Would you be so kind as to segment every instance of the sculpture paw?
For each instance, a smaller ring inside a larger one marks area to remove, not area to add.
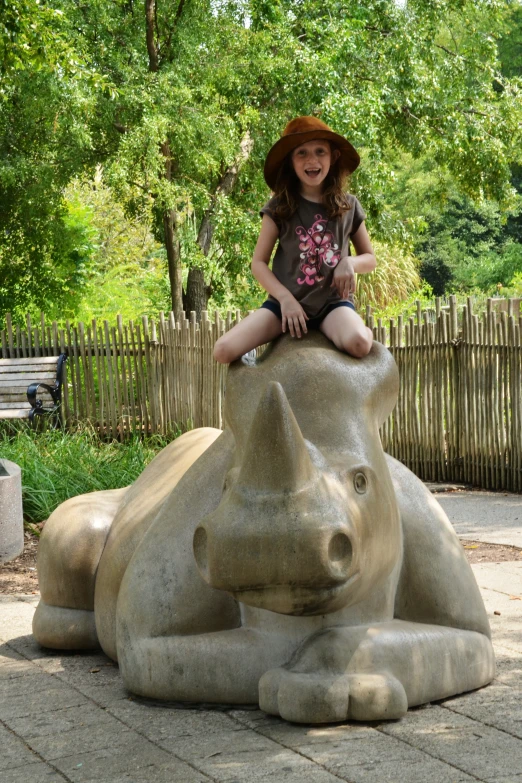
[[[349,719],[366,721],[401,718],[406,712],[408,705],[406,693],[403,686],[398,679],[386,672],[380,673],[351,674],[307,673],[293,672],[279,667],[264,674],[259,683],[259,701],[261,709],[270,714],[280,715],[284,719],[298,723],[322,723],[343,721]]]

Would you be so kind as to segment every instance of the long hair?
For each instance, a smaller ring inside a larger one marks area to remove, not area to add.
[[[292,162],[292,153],[288,153],[279,170],[274,190],[274,196],[277,200],[276,206],[274,210],[274,216],[280,220],[287,220],[297,211],[300,192],[300,182],[295,172]],[[331,167],[323,183],[323,203],[328,213],[329,218],[337,218],[341,216],[352,208],[346,196],[345,190],[348,173],[339,164],[337,160]],[[331,151],[336,149],[334,145],[330,144]]]

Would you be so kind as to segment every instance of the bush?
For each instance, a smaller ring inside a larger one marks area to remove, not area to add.
[[[136,436],[122,444],[116,441],[102,442],[94,431],[84,428],[74,433],[51,430],[42,433],[31,429],[24,423],[6,426],[0,428],[0,457],[8,459],[20,465],[22,472],[22,486],[24,517],[28,522],[37,523],[44,521],[60,503],[71,497],[93,491],[113,489],[130,485],[158,452],[167,445],[167,440],[157,437],[141,440]]]

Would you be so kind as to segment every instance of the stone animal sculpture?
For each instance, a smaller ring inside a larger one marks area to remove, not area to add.
[[[224,431],[201,429],[186,433],[161,452],[130,488],[81,496],[60,505],[46,524],[39,551],[40,601],[34,619],[34,635],[42,646],[61,649],[87,649],[99,646],[119,664],[126,687],[132,692],[154,699],[259,704],[264,711],[298,723],[399,718],[410,707],[483,686],[493,678],[495,666],[487,617],[471,568],[444,512],[421,482],[403,465],[383,452],[378,429],[396,404],[399,374],[391,354],[377,343],[362,361],[342,354],[318,332],[299,342],[283,336],[252,367],[237,362],[230,367],[227,384]]]

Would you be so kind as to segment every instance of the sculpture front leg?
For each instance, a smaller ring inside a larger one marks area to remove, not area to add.
[[[439,626],[395,621],[352,628],[336,628],[314,635],[304,643],[287,666],[267,672],[260,681],[259,698],[261,709],[298,723],[323,723],[349,719],[366,720],[398,719],[411,707],[481,687],[491,681],[495,672],[494,654],[490,640],[483,634]]]
[[[267,670],[283,665],[291,656],[295,648],[295,639],[282,635],[271,635],[255,629],[238,627],[234,629],[198,634],[135,638],[120,646],[119,664],[126,686],[133,692],[143,696],[172,701],[205,702],[236,704],[258,704],[258,687],[260,679]]]

